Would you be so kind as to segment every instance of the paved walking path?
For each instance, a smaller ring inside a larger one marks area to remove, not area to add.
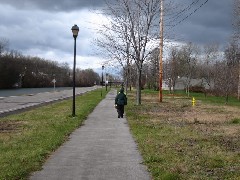
[[[137,147],[130,133],[128,125],[125,118],[118,119],[116,111],[114,108],[114,99],[117,91],[111,91],[104,100],[102,100],[92,113],[89,116],[82,127],[73,132],[69,140],[54,153],[47,161],[43,167],[43,171],[36,172],[29,178],[32,180],[150,180],[150,176],[142,162],[142,159],[137,149]]]

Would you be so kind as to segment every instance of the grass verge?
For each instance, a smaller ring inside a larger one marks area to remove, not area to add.
[[[216,97],[214,103],[204,102],[198,100],[196,106],[192,107],[190,99],[184,96],[172,97],[164,96],[163,103],[158,103],[158,92],[143,91],[142,98],[142,105],[138,106],[134,105],[134,92],[128,94],[129,103],[126,109],[128,121],[133,135],[137,142],[145,163],[152,175],[153,179],[167,180],[182,179],[226,179],[237,180],[240,176],[240,129],[239,120],[240,116],[239,105],[219,105],[222,101],[218,101]]]
[[[30,173],[37,170],[40,170],[48,155],[50,154],[60,146],[76,128],[80,127],[82,123],[95,107],[102,99],[100,95],[101,93],[101,88],[76,97],[76,117],[71,117],[72,109],[72,100],[68,100],[52,104],[19,114],[8,116],[4,118],[0,118],[0,180],[19,179],[27,179]],[[106,91],[103,91],[103,98],[106,95]]]
[[[195,98],[198,100],[199,100],[205,103],[209,103],[219,105],[224,105],[226,104],[225,97],[209,95],[205,96],[204,93],[200,93],[190,92],[190,98],[194,97]],[[231,106],[235,106],[240,107],[240,101],[235,97],[229,96],[229,100],[228,100],[227,104]],[[175,96],[173,95],[180,96],[178,95],[182,96],[186,96],[186,95],[185,91],[179,90],[178,90],[172,95]],[[167,95],[169,91],[165,91],[165,92]]]

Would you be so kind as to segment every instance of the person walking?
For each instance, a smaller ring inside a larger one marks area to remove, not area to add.
[[[118,114],[118,118],[123,118],[124,110],[124,106],[127,105],[127,98],[125,94],[124,95],[124,90],[122,87],[119,92],[115,98],[115,106],[117,110]]]

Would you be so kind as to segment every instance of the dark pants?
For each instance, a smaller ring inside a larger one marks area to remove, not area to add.
[[[123,118],[124,110],[124,105],[117,105],[118,118],[121,118],[119,117]]]

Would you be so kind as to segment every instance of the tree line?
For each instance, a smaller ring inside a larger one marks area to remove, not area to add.
[[[217,44],[206,45],[202,47],[197,46],[192,43],[185,44],[179,47],[173,47],[169,50],[169,54],[163,64],[164,68],[164,79],[169,88],[170,93],[174,93],[175,88],[176,84],[182,76],[183,86],[189,96],[189,91],[202,92],[206,95],[208,94],[226,97],[226,102],[230,96],[236,96],[237,98],[238,92],[239,83],[240,63],[239,56],[240,50],[238,46],[235,42],[231,42],[225,50],[223,54],[220,50]],[[154,49],[143,69],[143,86],[157,90],[159,86],[158,82],[159,74],[159,66],[157,65],[159,60],[158,56],[159,52],[159,49]],[[190,83],[194,79],[198,79],[199,83],[194,86]]]
[[[55,61],[47,60],[42,58],[36,57],[25,56],[18,52],[14,50],[9,51],[7,47],[9,43],[5,40],[3,38],[0,42],[0,88],[2,89],[18,87],[27,88],[31,88],[52,87],[54,78],[56,81],[56,87],[65,87],[72,86],[72,71],[69,67],[67,63],[59,63]],[[100,83],[100,78],[98,74],[91,69],[82,70],[80,69],[76,69],[76,86],[82,87],[85,86],[92,86]]]
[[[177,83],[181,80],[181,81],[188,96],[190,92],[200,92],[205,94],[205,96],[210,95],[222,96],[226,98],[227,103],[229,96],[239,97],[240,85],[240,49],[236,41],[232,41],[225,49],[222,53],[218,44],[209,44],[202,47],[196,45],[192,43],[185,44],[178,47],[173,47],[169,50],[167,58],[163,61],[163,75],[165,84],[167,85],[170,93],[174,93]],[[159,48],[154,48],[151,52],[149,56],[143,65],[142,70],[141,89],[147,88],[150,89],[159,90]],[[135,64],[133,64],[123,69],[130,69],[131,74],[123,73],[125,79],[128,79],[130,86],[136,86],[137,68]],[[195,85],[191,84],[192,80],[198,80],[199,83]]]

